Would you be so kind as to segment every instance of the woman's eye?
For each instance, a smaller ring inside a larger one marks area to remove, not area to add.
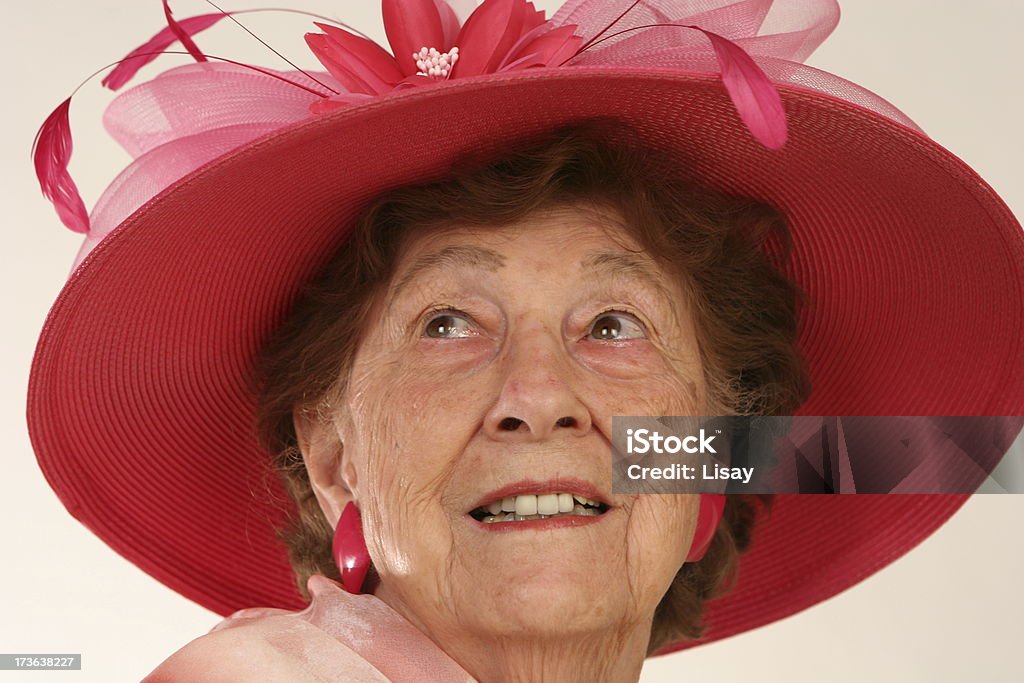
[[[594,322],[588,336],[601,341],[612,340],[645,338],[644,327],[632,316],[620,313],[603,313]]]
[[[433,316],[426,324],[425,335],[432,338],[455,338],[471,336],[474,335],[469,320],[464,316],[451,312],[446,312],[442,314]]]

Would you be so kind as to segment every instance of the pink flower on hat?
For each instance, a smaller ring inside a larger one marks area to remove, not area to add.
[[[306,42],[321,63],[347,91],[314,102],[310,108],[313,113],[322,113],[395,90],[429,84],[443,80],[541,66],[557,66],[577,52],[585,39],[574,34],[574,24],[558,26],[545,19],[545,13],[524,0],[484,0],[469,16],[460,28],[458,16],[446,0],[383,0],[382,5],[385,30],[392,53],[376,43],[331,24],[315,23],[324,33],[306,33]]]

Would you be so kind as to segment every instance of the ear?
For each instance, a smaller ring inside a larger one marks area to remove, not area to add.
[[[356,481],[354,469],[348,459],[343,457],[344,447],[334,421],[326,419],[317,413],[306,412],[297,407],[293,411],[293,423],[298,443],[313,491],[328,523],[335,528],[346,504],[356,499],[355,492]]]

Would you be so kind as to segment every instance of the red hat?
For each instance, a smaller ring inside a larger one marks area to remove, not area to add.
[[[70,149],[67,100],[48,118],[37,140],[36,161],[41,182],[66,225],[87,235],[82,251],[43,328],[32,365],[28,401],[28,430],[43,473],[69,511],[115,550],[175,591],[222,615],[253,605],[302,609],[285,548],[274,534],[293,507],[256,440],[250,381],[260,346],[284,319],[302,287],[340,247],[363,201],[393,187],[442,179],[465,154],[498,156],[514,142],[579,119],[611,116],[634,126],[646,143],[674,154],[707,187],[764,200],[785,212],[795,241],[788,273],[814,302],[800,323],[799,344],[814,388],[800,415],[1014,415],[1024,406],[1024,236],[1013,214],[981,177],[876,94],[801,63],[836,26],[839,10],[833,0],[793,3],[713,1],[651,0],[641,3],[569,0],[549,20],[524,0],[486,0],[467,17],[449,0],[383,0],[385,27],[394,54],[327,20],[306,41],[328,72],[275,71],[204,55],[192,37],[223,18],[220,14],[174,20],[104,80],[116,90],[143,64],[178,40],[199,62],[169,70],[117,97],[105,114],[107,128],[135,157],[88,215],[66,170]],[[846,589],[901,556],[943,524],[965,502],[967,495],[782,495],[758,528],[732,591],[708,604],[705,638],[666,647],[659,654],[719,639],[787,616]]]

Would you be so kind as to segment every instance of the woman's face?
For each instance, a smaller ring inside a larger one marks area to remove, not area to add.
[[[342,445],[343,484],[317,492],[337,512],[351,494],[361,511],[368,549],[382,582],[375,592],[429,632],[509,634],[607,630],[619,624],[648,622],[687,554],[699,500],[691,495],[611,495],[611,416],[701,414],[705,390],[694,332],[681,289],[605,214],[561,206],[500,229],[453,228],[418,238],[405,247],[385,299],[378,305],[355,360],[346,399],[335,414],[336,435]],[[523,495],[514,500],[521,514],[553,504],[550,493],[577,493],[608,506],[604,514],[566,515],[539,521],[481,521],[478,506],[504,499],[509,487]],[[531,501],[530,492],[550,494]]]

